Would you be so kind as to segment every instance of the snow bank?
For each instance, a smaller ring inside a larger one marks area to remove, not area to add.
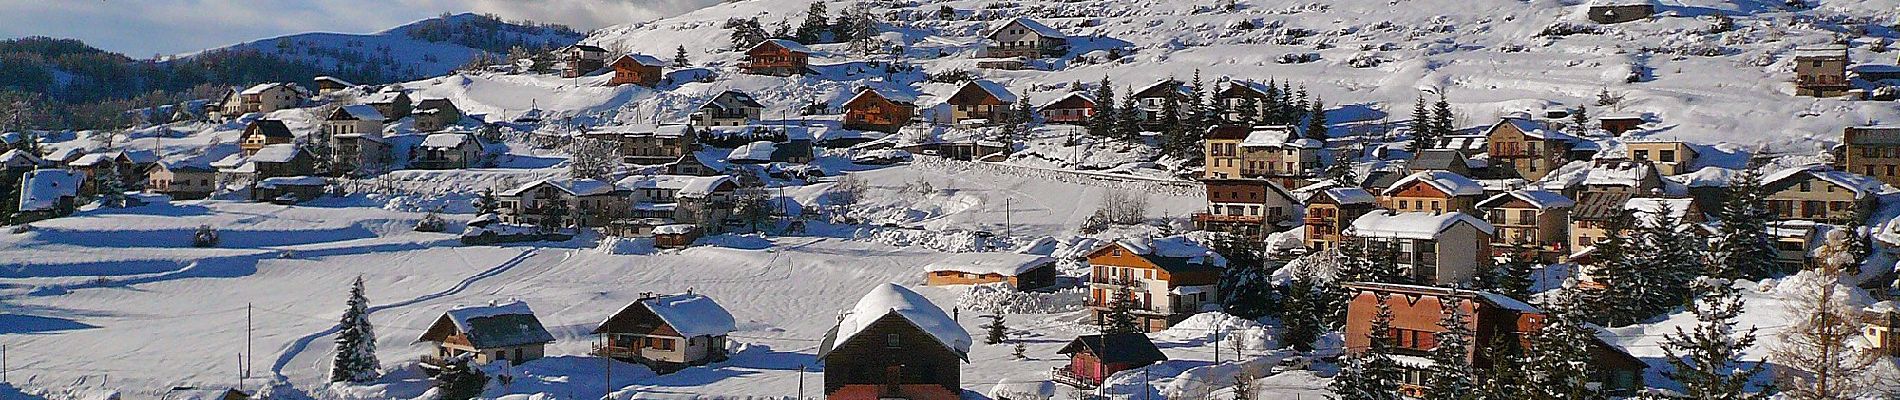
[[[1258,322],[1219,312],[1207,312],[1191,316],[1181,322],[1153,335],[1157,339],[1175,341],[1203,341],[1218,337],[1224,350],[1231,344],[1237,344],[1239,349],[1248,354],[1278,348],[1277,341],[1269,335],[1269,327]]]
[[[596,249],[602,253],[616,255],[646,255],[655,253],[655,241],[651,238],[628,238],[613,236],[608,236],[601,239]]]
[[[1088,295],[1084,288],[1068,288],[1048,293],[1018,291],[1000,283],[995,284],[969,285],[957,299],[958,308],[983,313],[1033,314],[1049,314],[1064,313],[1083,309]]]

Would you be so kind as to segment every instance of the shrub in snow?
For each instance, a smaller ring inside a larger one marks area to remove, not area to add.
[[[219,245],[219,234],[212,228],[208,225],[201,225],[195,233],[193,237],[193,243],[194,247],[213,247]]]
[[[1355,55],[1347,61],[1347,66],[1355,68],[1369,68],[1376,67],[1383,63],[1385,60],[1375,54],[1362,52]]]
[[[470,356],[474,353],[466,353],[447,359],[445,365],[433,376],[433,387],[441,400],[465,400],[475,398],[481,394],[488,380],[486,374],[471,365]]]
[[[431,211],[424,216],[416,225],[414,230],[420,232],[442,232],[445,228],[446,222],[435,212]]]
[[[1597,26],[1569,22],[1558,22],[1544,28],[1541,32],[1535,35],[1539,37],[1561,37],[1578,34],[1598,34],[1602,32]]]
[[[1287,54],[1283,54],[1276,59],[1276,63],[1283,64],[1291,64],[1304,63],[1316,61],[1320,58],[1318,53],[1291,53]]]

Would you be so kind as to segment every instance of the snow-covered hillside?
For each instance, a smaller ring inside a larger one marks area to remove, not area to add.
[[[527,48],[557,48],[571,44],[582,37],[574,33],[549,27],[520,25],[477,14],[463,13],[427,19],[370,34],[330,33],[325,32],[305,33],[257,40],[209,50],[172,56],[167,59],[189,58],[196,54],[208,52],[253,51],[317,66],[341,76],[377,77],[381,80],[401,80],[443,75],[463,65],[485,52],[497,56],[505,55],[509,48],[517,45]]]

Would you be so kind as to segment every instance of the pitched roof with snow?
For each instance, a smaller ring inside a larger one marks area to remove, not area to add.
[[[640,189],[662,189],[678,191],[684,188],[698,177],[685,175],[659,175],[643,176],[637,175],[624,178],[614,183],[618,187],[629,190]]]
[[[75,167],[92,167],[115,160],[119,157],[119,153],[115,151],[102,152],[86,154],[68,164]]]
[[[1003,31],[1013,25],[1018,25],[1039,35],[1044,37],[1058,39],[1063,39],[1068,37],[1060,31],[1029,18],[1019,17],[1001,26],[989,33],[986,37],[994,39]]]
[[[340,107],[330,116],[329,120],[339,120],[345,117],[352,119],[364,121],[375,121],[380,122],[386,119],[375,107],[365,104],[355,104]]]
[[[1780,185],[1793,184],[1789,179],[1805,175],[1828,182],[1854,192],[1856,199],[1885,192],[1890,189],[1883,182],[1871,177],[1832,169],[1822,165],[1809,165],[1782,170],[1762,177],[1763,185],[1772,187]]]
[[[1336,204],[1344,205],[1355,204],[1371,204],[1376,202],[1375,196],[1365,189],[1357,187],[1338,187],[1322,190],[1321,193],[1328,198],[1332,199]]]
[[[1484,187],[1478,182],[1462,175],[1444,171],[1431,170],[1418,172],[1405,177],[1396,182],[1381,192],[1382,195],[1391,195],[1413,183],[1420,183],[1429,185],[1441,191],[1454,196],[1480,195],[1484,194]]]
[[[717,190],[720,186],[733,182],[733,179],[729,176],[720,175],[722,176],[700,177],[692,178],[687,184],[678,191],[677,196],[682,197],[694,198],[707,196]]]
[[[777,146],[776,143],[769,141],[755,141],[740,146],[731,151],[727,157],[728,161],[738,162],[742,161],[759,162],[770,162]]]
[[[340,86],[347,87],[352,87],[356,85],[347,81],[330,76],[318,76],[313,78],[313,81],[319,82],[323,82],[327,81]]]
[[[543,185],[548,185],[574,196],[589,196],[607,194],[613,192],[616,188],[613,184],[593,179],[558,178],[560,179],[545,179],[533,182],[502,193],[503,196],[519,196],[528,191]]]
[[[746,108],[761,108],[765,107],[752,96],[744,92],[733,90],[727,90],[714,96],[701,105],[700,108],[712,107],[730,111],[731,110]]]
[[[282,121],[273,119],[261,119],[251,122],[243,133],[247,135],[254,133],[261,134],[266,137],[293,138],[294,136],[286,125]]]
[[[1092,107],[1096,104],[1096,100],[1091,95],[1081,92],[1070,92],[1056,98],[1052,101],[1047,102],[1037,107],[1039,109],[1043,109],[1048,108],[1073,101],[1082,103],[1088,107]]]
[[[1614,161],[1612,162],[1601,162],[1588,170],[1582,183],[1586,185],[1600,185],[1638,187],[1651,178],[1661,178],[1651,164],[1645,162],[1627,161]]]
[[[1038,255],[994,252],[984,252],[980,253],[959,253],[951,254],[936,262],[923,267],[926,273],[944,271],[950,271],[977,274],[991,274],[1005,276],[1016,276],[1034,269],[1052,265],[1056,260],[1051,257]]]
[[[978,79],[970,82],[968,85],[977,87],[1003,103],[1013,103],[1019,100],[1017,96],[1003,85],[994,81]]]
[[[670,66],[671,64],[649,55],[635,53],[625,55],[621,58],[628,59],[639,65],[650,67],[663,67]]]
[[[727,310],[707,296],[691,293],[685,293],[641,299],[624,307],[604,321],[592,333],[600,333],[607,332],[608,325],[634,307],[644,307],[685,338],[704,336],[723,336],[737,329],[735,319]]]
[[[1548,129],[1545,124],[1540,121],[1522,117],[1504,117],[1497,123],[1498,125],[1509,124],[1528,137],[1537,139],[1575,141],[1577,138],[1571,136],[1563,133]]]
[[[426,136],[419,146],[424,148],[441,149],[451,149],[460,148],[471,140],[469,135],[462,133],[436,133]]]
[[[1241,146],[1246,147],[1279,147],[1301,138],[1300,131],[1297,127],[1284,125],[1255,126],[1242,141]]]
[[[255,162],[274,163],[285,163],[293,161],[298,154],[304,151],[302,148],[295,144],[289,143],[265,145],[249,158],[249,161]]]
[[[758,49],[769,44],[799,53],[812,53],[811,49],[800,43],[791,40],[781,39],[768,39],[750,48],[747,52]]]
[[[40,158],[28,152],[18,149],[12,149],[0,155],[0,165],[11,166],[37,165],[43,162]]]
[[[1487,234],[1494,234],[1495,227],[1483,220],[1461,212],[1451,212],[1435,214],[1427,212],[1394,212],[1385,210],[1371,212],[1361,216],[1353,221],[1348,235],[1359,237],[1397,238],[1406,239],[1433,239],[1457,224],[1469,224]]]
[[[21,178],[21,193],[18,204],[18,209],[22,211],[39,211],[52,209],[58,206],[61,198],[70,197],[75,197],[82,182],[82,178],[78,173],[62,169],[40,169],[26,172]]]
[[[459,306],[448,311],[437,320],[439,325],[443,319],[451,322],[458,331],[465,334],[472,347],[483,349],[550,343],[554,341],[554,337],[548,332],[524,301],[514,300],[506,303],[477,306]],[[431,341],[429,333],[435,333],[433,328],[420,341]]]
[[[1146,335],[1138,332],[1125,333],[1095,334],[1078,336],[1058,351],[1058,354],[1075,354],[1084,353],[1092,355],[1105,363],[1124,363],[1136,365],[1143,365],[1168,359]]]
[[[826,335],[818,350],[818,357],[822,359],[832,350],[843,344],[851,341],[873,323],[891,314],[897,315],[921,331],[935,338],[941,344],[967,361],[972,340],[969,334],[940,308],[921,295],[907,288],[891,283],[876,286],[860,300],[857,304],[841,318],[837,325]]]
[[[1513,199],[1523,200],[1534,208],[1543,209],[1569,208],[1575,205],[1575,201],[1558,193],[1544,190],[1512,190],[1495,196],[1480,203],[1477,207],[1484,208],[1490,208],[1499,206]]]
[[[876,97],[881,98],[887,101],[899,104],[914,104],[917,100],[916,96],[893,90],[867,87],[861,87],[854,96],[846,100],[844,104],[854,103],[862,98],[871,97]]]

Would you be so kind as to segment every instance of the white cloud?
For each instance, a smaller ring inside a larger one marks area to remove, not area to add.
[[[720,3],[716,0],[251,0],[0,0],[0,37],[46,36],[81,39],[94,46],[136,57],[187,52],[264,38],[313,31],[369,33],[447,12],[474,12],[495,14],[507,19],[559,23],[585,31],[610,25],[645,21],[679,14]]]

